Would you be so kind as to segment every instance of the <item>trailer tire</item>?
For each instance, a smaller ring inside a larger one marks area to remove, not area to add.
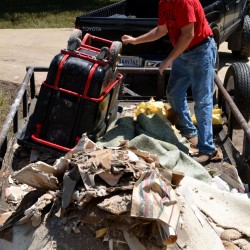
[[[68,41],[67,48],[68,51],[72,52],[78,48],[79,46],[80,48],[82,37],[82,31],[78,29],[74,29],[71,34]]]
[[[118,63],[120,59],[120,57],[122,50],[122,43],[118,41],[114,41],[112,44],[111,48],[110,49],[109,64],[113,67],[111,68],[115,71],[117,67]]]
[[[250,16],[248,15],[246,15],[244,19],[242,31],[241,40],[241,46],[240,50],[234,51],[236,50],[232,50],[233,57],[239,59],[247,59],[250,55]]]
[[[245,63],[233,63],[228,69],[225,76],[224,85],[225,88],[234,101],[234,102],[243,116],[247,122],[249,122],[250,116],[250,108],[249,110],[250,104],[250,67]],[[233,114],[228,104],[222,99],[221,104],[222,102],[222,109],[225,113],[227,115],[228,119],[232,119],[234,120],[230,121],[232,125],[232,129],[241,129],[241,128]]]

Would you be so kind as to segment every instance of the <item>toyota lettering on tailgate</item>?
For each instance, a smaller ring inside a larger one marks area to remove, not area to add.
[[[83,29],[82,27],[83,31],[88,32],[101,32],[102,31],[101,27],[83,27]]]

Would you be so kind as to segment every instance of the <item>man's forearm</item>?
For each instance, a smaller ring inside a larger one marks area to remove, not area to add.
[[[155,27],[155,28],[151,30],[147,33],[140,36],[136,38],[135,43],[136,44],[144,43],[149,42],[155,41],[156,40],[167,34],[167,30],[166,28],[164,29],[157,27]]]

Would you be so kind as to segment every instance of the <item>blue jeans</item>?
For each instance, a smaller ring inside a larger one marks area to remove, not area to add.
[[[213,107],[214,72],[214,68],[216,57],[216,44],[213,38],[210,38],[208,42],[190,51],[182,53],[173,63],[167,90],[167,98],[171,106],[179,115],[179,120],[176,126],[180,131],[181,133],[192,137],[193,136],[198,135],[198,146],[199,152],[206,154],[211,154],[215,152],[215,148],[213,142],[212,113]],[[191,85],[192,96],[195,103],[194,110],[197,121],[197,130],[191,119],[187,101],[187,90]]]

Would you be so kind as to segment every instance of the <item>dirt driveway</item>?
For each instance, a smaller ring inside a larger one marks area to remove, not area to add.
[[[67,42],[70,35],[72,29],[67,28],[65,29],[16,29],[18,30],[10,29],[4,29],[0,30],[0,80],[16,83],[21,83],[23,79],[25,74],[26,66],[49,66],[51,60],[59,51],[67,46]],[[42,75],[40,79],[36,79],[40,81],[44,80]]]

